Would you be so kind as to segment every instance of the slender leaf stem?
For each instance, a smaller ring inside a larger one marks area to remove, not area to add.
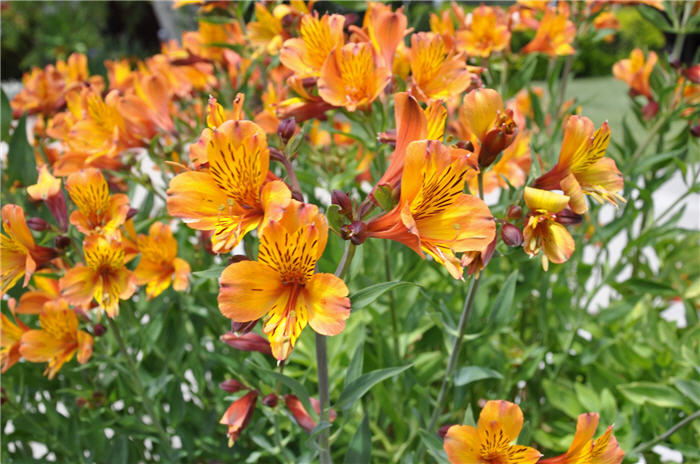
[[[395,359],[400,360],[399,342],[398,335],[398,326],[396,314],[396,306],[393,292],[391,288],[388,292],[390,311],[392,326],[392,334]],[[387,282],[392,282],[391,267],[389,257],[389,245],[388,241],[383,241],[384,260],[385,270],[385,277]]]
[[[649,441],[641,444],[634,448],[630,453],[633,454],[640,453],[653,446],[660,442],[664,441],[674,433],[687,424],[700,417],[700,409],[691,414],[671,427],[666,431],[660,435]]]

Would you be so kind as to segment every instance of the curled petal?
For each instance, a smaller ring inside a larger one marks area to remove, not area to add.
[[[309,313],[309,324],[314,331],[323,335],[337,335],[345,328],[345,320],[350,316],[350,301],[347,297],[349,291],[343,280],[332,274],[320,273],[313,276],[306,285],[307,296],[306,300]]]

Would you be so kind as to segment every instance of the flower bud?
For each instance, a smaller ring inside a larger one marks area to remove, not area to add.
[[[692,82],[696,84],[700,84],[700,64],[695,65],[688,68],[683,71],[683,75],[687,78]]]
[[[134,208],[130,208],[127,213],[126,219],[127,221],[132,218],[138,213],[138,209]]]
[[[642,109],[642,114],[644,119],[647,121],[655,117],[659,110],[659,105],[655,100],[650,100]]]
[[[278,401],[278,397],[276,394],[272,393],[262,398],[262,403],[267,406],[274,408],[277,405]]]
[[[60,235],[60,236],[55,237],[54,242],[55,247],[61,250],[65,249],[66,248],[71,245],[71,240],[69,237]]]
[[[282,140],[286,144],[289,140],[294,135],[296,127],[296,122],[293,116],[289,118],[283,120],[279,124],[277,130],[277,134]]]
[[[46,230],[50,228],[50,224],[43,219],[39,217],[30,217],[26,219],[27,226],[31,229],[37,231],[42,231]]]
[[[581,224],[583,220],[582,216],[575,213],[568,207],[556,214],[556,221],[561,224],[565,226],[572,225],[577,225]]]
[[[377,137],[378,142],[384,144],[388,144],[393,148],[396,144],[396,129],[391,129],[384,132],[379,133]]]
[[[513,114],[512,110],[509,109],[504,112],[499,114],[493,129],[486,133],[484,137],[479,155],[479,165],[483,168],[490,166],[500,153],[511,144],[518,132],[518,128],[512,118]]]
[[[691,135],[692,135],[695,137],[700,137],[700,123],[698,123],[690,128]]]
[[[219,386],[223,391],[230,393],[234,393],[243,389],[247,389],[247,387],[238,381],[234,379],[230,379],[220,383]]]
[[[347,217],[348,219],[352,219],[353,213],[352,203],[347,193],[339,190],[333,190],[331,197],[332,201],[331,200],[332,204],[338,205],[340,208],[340,214]]]
[[[239,262],[251,260],[245,255],[239,254],[235,254],[237,255],[230,256],[227,263],[231,264]]]
[[[227,333],[221,336],[220,339],[235,349],[245,351],[256,351],[271,356],[272,354],[271,348],[269,343],[266,339],[255,333],[250,332],[243,335],[237,335],[233,333]]]
[[[522,212],[523,214],[522,208],[518,205],[511,205],[508,209],[507,213],[506,215],[507,219],[514,220],[520,219],[522,216]]]
[[[437,433],[440,438],[444,440],[445,437],[450,427],[451,427],[455,424],[446,424],[448,425],[444,425],[438,429]]]
[[[82,397],[78,397],[76,400],[76,404],[78,408],[82,408],[88,405],[88,401],[84,398]]]
[[[107,332],[107,327],[100,323],[98,323],[93,326],[93,334],[95,337],[99,337],[103,335]]]
[[[354,245],[358,245],[363,244],[367,237],[367,226],[364,222],[360,221],[355,221],[350,224],[344,225],[341,229],[341,237],[345,240],[350,240]]]
[[[473,153],[474,151],[474,146],[472,142],[470,141],[459,141],[456,145],[456,147]]]
[[[238,335],[243,335],[248,333],[254,328],[258,321],[257,320],[246,322],[239,322],[231,321],[231,331]]]
[[[521,230],[517,227],[507,222],[503,224],[501,231],[501,237],[503,241],[507,246],[512,247],[517,247],[521,245],[523,241],[523,234]]]

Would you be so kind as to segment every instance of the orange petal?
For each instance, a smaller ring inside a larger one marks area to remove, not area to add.
[[[568,174],[560,183],[561,187],[565,194],[570,197],[569,205],[571,206],[572,211],[578,214],[584,214],[588,209],[583,190],[573,174]]]
[[[522,428],[524,420],[522,411],[518,405],[507,401],[502,400],[492,401],[487,402],[481,411],[478,422],[478,432],[481,442],[485,441],[484,435],[488,430],[492,434],[501,430],[507,439],[508,443],[516,440]]]
[[[78,331],[77,335],[78,347],[77,355],[77,359],[80,364],[83,364],[89,360],[92,355],[93,349],[93,337],[85,331]]]
[[[484,88],[472,90],[465,96],[459,112],[460,119],[479,140],[483,141],[488,130],[495,120],[499,111],[503,112],[503,102],[501,96],[493,89]]]
[[[228,197],[214,182],[208,172],[189,171],[180,174],[171,179],[168,190],[167,208],[169,215],[182,218],[189,227],[199,230],[213,230],[216,226],[219,217],[228,210],[223,209],[227,204]]]
[[[246,322],[259,319],[269,311],[284,289],[277,271],[266,265],[253,261],[242,261],[231,265],[224,269],[220,278],[220,291],[218,297],[219,308],[223,315],[237,322]]]
[[[305,289],[307,293],[306,298],[307,307],[309,312],[309,324],[314,331],[323,335],[337,335],[345,328],[345,320],[350,316],[350,301],[347,297],[349,291],[343,280],[332,274],[324,273],[314,274],[306,284]]]
[[[564,132],[564,137],[557,165],[563,169],[567,168],[571,168],[575,161],[576,155],[579,148],[586,145],[589,139],[594,134],[594,123],[588,118],[583,116],[572,115],[567,120]]]
[[[92,300],[94,288],[97,284],[99,277],[89,268],[80,264],[68,270],[63,277],[59,280],[59,284],[62,296],[71,304],[81,306],[86,305]]]
[[[562,263],[568,260],[572,254],[575,248],[575,243],[573,238],[564,226],[554,221],[550,221],[543,236],[543,247],[546,257],[551,261],[555,263]]]
[[[450,464],[478,463],[482,462],[480,454],[480,440],[477,431],[474,427],[466,425],[454,425],[448,429],[447,433],[444,440],[444,449],[447,454]]]
[[[180,258],[175,258],[173,262],[174,268],[173,289],[177,291],[183,291],[187,289],[189,279],[190,271],[190,266],[187,262]]]

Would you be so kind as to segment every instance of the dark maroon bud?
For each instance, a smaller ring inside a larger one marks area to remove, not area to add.
[[[359,245],[363,243],[367,238],[367,227],[365,223],[361,221],[355,221],[350,224],[344,225],[341,229],[341,237],[345,240],[349,240],[355,245]]]
[[[64,232],[68,230],[68,217],[67,210],[64,196],[62,191],[57,194],[46,199],[46,203],[52,215],[58,224],[60,229]]]
[[[296,122],[294,116],[282,120],[279,124],[277,130],[277,134],[282,140],[285,145],[294,134],[296,129]]]
[[[284,28],[288,28],[292,26],[294,24],[295,18],[293,14],[286,14],[286,15],[282,17],[281,21],[282,25]]]
[[[456,147],[470,152],[474,152],[474,146],[472,142],[470,141],[459,141],[456,145]]]
[[[254,328],[258,321],[257,319],[253,321],[245,322],[236,322],[232,321],[231,326],[231,331],[239,335],[244,335],[250,332]]]
[[[309,77],[302,79],[302,85],[307,88],[315,86],[317,81],[317,78],[313,77]]]
[[[71,242],[71,239],[66,236],[60,235],[56,237],[55,236],[54,243],[55,247],[62,250],[70,246]]]
[[[247,387],[238,381],[234,379],[230,379],[220,383],[219,386],[223,391],[230,393],[234,393],[241,390],[247,389]]]
[[[107,327],[100,323],[98,323],[93,326],[93,335],[97,337],[99,337],[103,335],[107,332]]]
[[[88,405],[88,401],[84,398],[82,397],[78,397],[76,400],[76,404],[78,408],[82,408]]]
[[[521,207],[518,205],[511,205],[508,210],[506,215],[507,219],[514,220],[520,219],[522,216],[523,211]]]
[[[691,134],[695,137],[700,137],[700,123],[698,123],[690,128],[690,130]]]
[[[243,335],[238,335],[234,333],[227,333],[221,336],[220,339],[235,349],[243,351],[255,351],[272,356],[272,353],[269,341],[256,333],[249,332]]]
[[[669,62],[669,63],[674,69],[679,70],[681,69],[682,64],[680,60],[679,59],[675,59],[670,61]]]
[[[238,262],[251,260],[245,255],[239,254],[238,254],[231,256],[228,260],[229,264],[237,263]]]
[[[438,429],[437,433],[440,438],[444,440],[445,437],[450,427],[451,427],[455,424],[448,424],[443,426]]]
[[[490,166],[495,160],[499,154],[511,144],[518,132],[518,128],[512,118],[513,114],[512,110],[508,109],[498,114],[497,119],[496,126],[487,133],[484,138],[479,155],[479,165],[483,168]]]
[[[688,68],[683,71],[683,75],[691,81],[696,84],[700,84],[700,63],[695,65]]]
[[[273,160],[277,161],[282,162],[286,160],[286,156],[284,153],[277,149],[273,147],[269,147],[270,159]]]
[[[50,224],[43,219],[38,217],[30,217],[26,219],[27,226],[31,229],[38,231],[42,231],[46,230],[50,228]]]
[[[504,223],[502,227],[501,233],[501,237],[503,241],[507,246],[512,247],[517,247],[521,245],[523,241],[523,234],[521,230],[517,227],[512,224],[508,223]]]
[[[135,208],[130,208],[127,213],[126,220],[128,220],[134,217],[138,212],[139,211]]]
[[[572,225],[577,225],[581,224],[583,220],[582,216],[575,213],[569,208],[566,208],[556,214],[556,221],[565,226]]]
[[[347,193],[339,190],[333,190],[332,195],[332,203],[340,207],[340,214],[352,219],[353,208],[352,207],[352,202],[349,197]]]
[[[378,133],[377,139],[380,143],[392,145],[390,146],[395,147],[396,143],[396,129],[391,129],[384,132]]]
[[[302,193],[298,191],[293,190],[291,193],[292,193],[292,197],[293,199],[303,203],[304,202],[304,198]]]
[[[642,115],[645,120],[649,120],[655,117],[659,110],[659,105],[655,100],[650,100],[642,109]]]
[[[274,408],[277,405],[278,401],[278,397],[276,394],[272,393],[262,398],[262,403],[267,406]]]

